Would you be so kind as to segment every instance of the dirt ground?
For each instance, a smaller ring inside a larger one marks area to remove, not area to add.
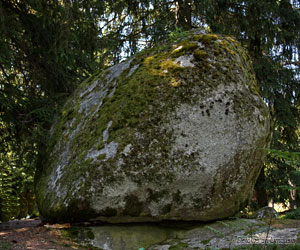
[[[89,248],[83,248],[79,246],[75,243],[62,238],[59,228],[65,228],[69,226],[68,224],[62,225],[43,225],[40,220],[28,219],[24,220],[17,220],[11,221],[7,223],[0,224],[0,249],[3,250],[64,250],[85,249]]]

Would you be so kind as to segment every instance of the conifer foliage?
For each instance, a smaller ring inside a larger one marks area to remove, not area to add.
[[[92,6],[89,2],[84,5],[77,5],[68,1],[43,1],[29,0],[25,1],[11,0],[1,0],[0,5],[0,129],[0,194],[1,214],[0,221],[19,216],[16,208],[20,205],[21,193],[33,193],[33,178],[39,153],[42,151],[47,140],[47,132],[50,127],[54,114],[58,111],[67,96],[71,93],[77,84],[102,65],[99,56],[101,50],[98,40],[98,32],[96,24],[96,20],[102,12],[101,6]],[[94,8],[93,15],[86,12]]]

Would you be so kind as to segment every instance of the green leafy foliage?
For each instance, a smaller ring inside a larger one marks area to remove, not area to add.
[[[278,159],[284,161],[286,164],[291,166],[294,167],[300,166],[300,152],[294,152],[284,151],[271,149],[267,151],[276,159]],[[300,173],[296,171],[297,172],[293,171],[297,174],[300,174]]]
[[[0,241],[0,249],[4,250],[8,250],[12,249],[12,247],[13,243],[4,242]]]
[[[293,210],[285,213],[281,218],[286,219],[292,219],[299,220],[300,218],[300,210],[299,208],[294,210]]]
[[[22,163],[20,163],[17,155],[12,153],[8,153],[7,155],[0,154],[0,165],[1,169],[0,176],[0,221],[6,221],[17,218],[24,218],[29,215],[33,214],[35,208],[34,197],[33,178],[34,172],[30,172],[34,169],[27,166],[23,161],[23,168],[18,165]]]
[[[284,163],[291,168],[290,172],[289,173],[287,183],[284,185],[279,185],[278,188],[289,192],[300,190],[300,184],[299,182],[300,178],[300,173],[299,169],[300,165],[300,153],[298,152],[292,152],[277,150],[270,150],[269,152],[274,158],[279,160]],[[295,191],[294,194],[296,194]]]
[[[16,190],[15,186],[19,184],[14,178],[12,173],[13,169],[5,162],[1,162],[3,163],[1,165],[2,169],[0,177],[0,186],[1,208],[1,221],[7,221],[13,218],[18,214],[19,202],[19,198],[15,190]]]

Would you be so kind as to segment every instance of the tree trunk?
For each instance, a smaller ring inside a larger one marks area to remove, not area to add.
[[[297,194],[296,185],[290,180],[288,180],[289,185],[293,188],[295,189],[290,190],[290,195],[289,204],[288,208],[291,209],[297,209]]]
[[[268,199],[266,191],[264,187],[264,179],[265,181],[264,169],[262,169],[258,178],[255,188],[254,192],[255,200],[256,204],[258,209],[263,207],[268,206]]]
[[[176,25],[184,30],[188,30],[192,28],[192,0],[177,0],[176,3]]]

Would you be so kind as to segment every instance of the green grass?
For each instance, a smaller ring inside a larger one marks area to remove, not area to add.
[[[12,246],[12,243],[8,243],[6,242],[0,241],[0,249],[3,250],[10,250]]]
[[[298,207],[298,209],[290,211],[291,212],[287,212],[283,215],[279,217],[282,219],[295,219],[299,220],[300,218],[300,210]]]

